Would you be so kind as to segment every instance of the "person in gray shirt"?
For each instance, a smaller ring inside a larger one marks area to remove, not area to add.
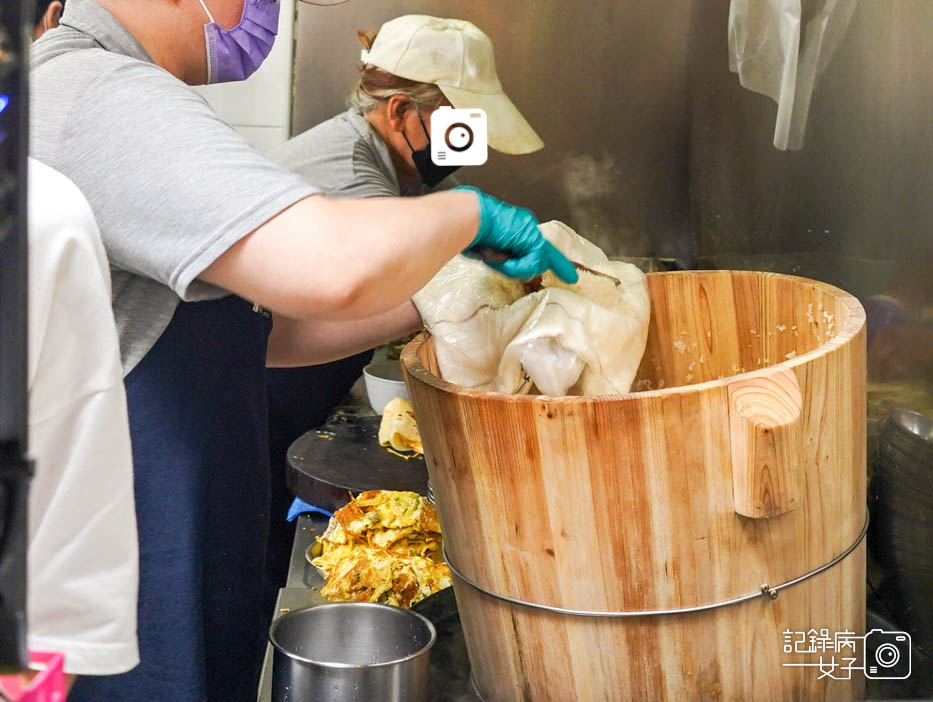
[[[299,174],[332,197],[414,196],[456,186],[451,175],[458,167],[435,165],[430,158],[431,141],[430,124],[432,113],[441,106],[481,107],[482,102],[475,93],[467,96],[445,84],[442,66],[449,63],[456,71],[471,74],[489,73],[488,84],[482,89],[496,100],[486,105],[489,119],[488,146],[507,154],[528,154],[543,148],[543,142],[503,92],[495,73],[493,47],[490,38],[470,22],[409,14],[386,22],[378,32],[362,31],[356,32],[363,47],[360,78],[350,94],[349,109],[270,150],[270,158],[285,168]]]
[[[69,697],[72,702],[254,700],[265,636],[261,606],[261,575],[269,518],[269,476],[264,367],[304,365],[336,359],[402,335],[420,324],[408,301],[454,254],[472,247],[503,251],[508,260],[493,264],[513,277],[531,277],[549,268],[575,281],[573,266],[542,237],[532,214],[476,191],[454,191],[413,198],[338,199],[321,196],[319,188],[259,155],[187,85],[245,79],[270,51],[278,24],[279,2],[267,0],[68,0],[60,24],[32,46],[30,86],[31,155],[67,176],[83,191],[96,217],[112,274],[112,304],[118,331],[130,423],[139,547],[138,633],[140,664],[127,674],[79,677]]]
[[[426,54],[444,52],[447,63],[476,72],[477,65],[494,68],[493,47],[490,38],[469,22],[421,16],[402,16],[386,23],[377,31],[356,32],[368,60],[360,66],[360,76],[349,96],[349,109],[271,149],[269,158],[313,184],[329,196],[342,198],[411,197],[456,187],[455,167],[435,165],[430,159],[430,116],[439,107],[453,104],[434,81],[441,78],[436,57],[424,61]],[[328,364],[308,367],[266,370],[269,402],[270,459],[273,470],[272,515],[267,553],[266,607],[271,611],[278,588],[284,585],[290,554],[290,523],[274,516],[284,514],[292,497],[285,484],[286,456],[289,445],[303,432],[324,422],[336,404],[344,397],[373,354],[369,351]],[[522,154],[538,150],[544,145],[517,110],[492,123],[488,139],[507,153]],[[405,78],[382,67],[397,67],[404,62]]]

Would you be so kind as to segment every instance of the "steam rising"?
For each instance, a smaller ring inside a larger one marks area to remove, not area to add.
[[[648,249],[644,234],[626,229],[618,220],[618,206],[613,202],[621,191],[621,172],[614,158],[605,152],[600,156],[585,154],[572,155],[563,159],[560,169],[561,190],[565,199],[570,216],[569,222],[578,233],[594,242],[610,256],[641,254]]]

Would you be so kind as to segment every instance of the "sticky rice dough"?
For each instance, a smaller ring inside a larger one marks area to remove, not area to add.
[[[579,281],[574,284],[565,283],[551,271],[547,271],[541,278],[541,288],[556,288],[568,290],[582,297],[607,309],[611,309],[619,305],[621,300],[618,289],[618,285],[615,280],[607,275],[601,275],[578,269]]]

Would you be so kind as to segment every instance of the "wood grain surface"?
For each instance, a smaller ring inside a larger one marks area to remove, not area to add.
[[[710,271],[656,274],[648,277],[653,309],[647,349],[632,394],[594,398],[503,395],[457,387],[438,378],[431,337],[420,335],[401,356],[421,433],[450,559],[468,578],[493,591],[532,602],[584,610],[648,610],[681,608],[723,601],[791,580],[832,560],[858,538],[866,513],[864,312],[853,297],[831,286],[795,277],[764,273]],[[865,680],[859,671],[847,682],[821,678],[817,669],[781,665],[816,661],[816,656],[783,653],[783,632],[816,629],[864,633],[865,569],[864,544],[833,568],[768,598],[700,613],[607,620],[548,613],[495,600],[456,580],[455,585],[476,684],[486,700],[779,700],[852,699],[860,697]]]
[[[800,416],[802,408],[802,397],[795,374],[789,369],[777,367],[771,374],[733,382],[729,384],[730,419],[733,480],[733,496],[736,514],[756,518],[773,517],[796,508],[799,503],[799,479],[801,455],[800,430]]]

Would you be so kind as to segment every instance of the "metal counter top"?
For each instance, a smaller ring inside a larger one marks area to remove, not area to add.
[[[285,589],[280,589],[275,608],[274,619],[289,611],[325,603],[319,591],[324,582],[317,570],[308,563],[305,557],[306,550],[327,527],[327,518],[321,515],[311,515],[298,517]],[[438,639],[431,653],[431,702],[476,702],[481,699],[473,692],[469,677],[469,663],[465,644],[458,620],[452,626],[438,627]],[[272,647],[268,644],[262,669],[257,700],[261,702],[271,702]]]

